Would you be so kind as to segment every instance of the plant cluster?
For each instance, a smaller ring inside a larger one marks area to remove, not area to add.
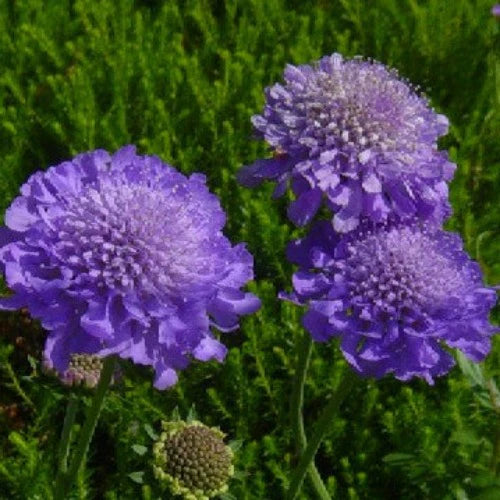
[[[435,0],[420,3],[380,0],[366,8],[359,2],[293,4],[194,0],[185,4],[123,1],[90,5],[84,2],[34,2],[0,6],[1,45],[0,124],[4,163],[0,187],[6,225],[0,229],[0,263],[5,279],[0,330],[0,420],[6,424],[0,435],[0,478],[5,498],[158,498],[167,491],[190,500],[214,498],[494,498],[499,486],[500,396],[495,381],[499,352],[494,336],[496,290],[488,283],[499,281],[497,225],[498,103],[495,45],[500,41],[495,7],[458,2],[452,9]],[[251,119],[256,137],[268,143],[250,142],[250,116],[259,106],[266,86],[263,111]],[[267,179],[276,183],[269,203],[269,186],[250,192],[236,183],[254,188]],[[391,67],[424,86],[426,94]],[[33,172],[37,164],[55,166]],[[154,387],[144,374],[154,372]],[[163,161],[179,164],[182,173]]]

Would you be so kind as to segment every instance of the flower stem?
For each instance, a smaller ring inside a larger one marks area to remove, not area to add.
[[[355,379],[354,373],[350,369],[343,377],[332,397],[317,422],[312,436],[302,455],[298,465],[292,475],[291,482],[286,497],[287,500],[294,500],[297,496],[300,490],[305,475],[315,455],[324,436],[331,426],[331,423],[341,404],[347,395]]]
[[[105,394],[111,382],[114,370],[115,362],[114,357],[109,357],[104,360],[100,379],[93,398],[92,403],[87,412],[85,422],[81,431],[75,452],[67,473],[62,472],[60,481],[56,485],[54,496],[54,500],[63,500],[67,498],[67,493],[72,486],[75,480],[86,454],[98,420],[104,399]]]
[[[498,473],[498,467],[500,459],[500,401],[498,397],[498,391],[494,382],[492,378],[487,381],[487,387],[489,391],[491,402],[496,418],[496,424],[494,433],[492,453],[490,463],[490,469],[495,477]]]
[[[67,459],[69,450],[72,427],[74,423],[78,406],[78,399],[72,392],[69,397],[60,440],[58,454],[58,468],[56,480],[56,485],[62,481],[67,469]]]
[[[494,437],[492,454],[490,464],[490,469],[493,475],[496,476],[498,472],[498,466],[500,454],[500,420],[497,424]]]
[[[306,379],[313,345],[311,336],[307,332],[297,344],[298,348],[298,356],[293,389],[291,397],[291,411],[292,429],[296,439],[296,448],[300,457],[307,445],[307,438],[304,427],[303,414],[304,385]],[[323,500],[330,500],[330,496],[313,461],[307,466],[307,471],[310,480],[319,498]]]

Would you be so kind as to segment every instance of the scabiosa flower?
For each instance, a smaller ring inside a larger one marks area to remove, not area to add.
[[[500,18],[500,4],[494,4],[491,9],[491,14],[495,17]]]
[[[15,295],[1,300],[1,307],[11,309],[26,306],[50,333],[45,344],[45,358],[59,374],[65,374],[73,353],[106,356],[115,353],[136,363],[153,366],[156,372],[155,387],[163,389],[177,382],[177,371],[186,367],[191,356],[199,360],[223,360],[227,349],[210,333],[210,325],[224,332],[237,328],[239,315],[254,312],[259,306],[258,298],[239,289],[253,277],[253,260],[242,243],[233,247],[221,232],[226,221],[217,197],[208,192],[203,174],[194,174],[187,178],[155,156],[137,156],[133,146],[128,146],[111,155],[102,149],[87,153],[31,176],[5,214],[6,225],[0,233],[0,258],[7,282]]]
[[[463,251],[460,237],[456,234],[443,231],[431,225],[423,229],[418,222],[407,225],[383,225],[369,229],[366,225],[346,235],[337,235],[328,222],[320,221],[305,238],[291,242],[287,257],[301,267],[293,276],[294,293],[282,297],[309,306],[302,323],[316,341],[323,342],[333,337],[340,337],[342,351],[346,359],[360,375],[379,377],[392,372],[400,381],[420,377],[432,384],[433,378],[447,373],[454,364],[452,356],[443,349],[443,345],[459,349],[473,361],[481,361],[490,349],[490,336],[497,331],[488,323],[488,315],[496,300],[496,291],[483,285],[479,266]]]
[[[196,421],[189,423],[179,422],[163,422],[163,431],[153,450],[154,458],[154,472],[156,477],[176,495],[182,495],[185,500],[207,500],[228,490],[228,482],[235,472],[232,463],[233,453],[230,447],[225,445],[223,440],[226,435],[217,428],[208,427],[201,423]]]
[[[264,111],[252,119],[258,135],[266,140],[275,152],[274,158],[260,160],[240,170],[239,181],[251,188],[265,179],[277,180],[275,196],[283,194],[290,179],[296,199],[289,207],[288,214],[293,223],[300,225],[309,223],[325,198],[328,207],[336,212],[332,222],[338,232],[347,232],[357,227],[361,216],[378,222],[386,220],[392,212],[399,218],[416,216],[441,219],[449,214],[446,182],[451,179],[455,166],[448,161],[446,153],[437,150],[436,140],[447,132],[448,124],[446,117],[433,112],[425,98],[417,94],[409,84],[399,78],[397,72],[380,63],[359,58],[345,60],[337,53],[319,60],[315,65],[287,66],[284,73],[285,84],[276,84],[267,89]]]

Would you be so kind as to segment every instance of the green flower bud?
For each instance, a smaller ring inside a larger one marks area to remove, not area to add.
[[[154,458],[154,474],[164,485],[168,486],[173,494],[182,495],[185,500],[207,500],[226,491],[228,487],[227,483],[234,473],[234,469],[232,464],[233,454],[232,449],[225,445],[223,439],[225,435],[219,429],[208,427],[201,423],[194,421],[188,424],[179,420],[178,422],[163,422],[163,431],[153,450]]]

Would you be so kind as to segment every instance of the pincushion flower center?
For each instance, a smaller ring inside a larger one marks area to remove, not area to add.
[[[173,197],[147,184],[131,184],[108,178],[97,186],[91,186],[70,201],[65,216],[60,219],[58,231],[59,246],[67,261],[98,283],[116,289],[129,290],[135,288],[151,291],[167,290],[174,286],[178,288],[191,274],[189,271],[202,234],[182,226],[186,207],[181,206]]]
[[[415,309],[420,307],[437,306],[451,297],[457,297],[466,288],[466,281],[459,268],[440,252],[435,243],[423,233],[414,233],[409,229],[391,231],[385,235],[370,235],[358,242],[351,243],[349,247],[350,255],[347,262],[351,269],[351,296],[358,296],[363,303],[375,305],[386,311],[395,312],[407,308]]]
[[[410,95],[401,95],[401,90],[391,81],[387,82],[368,72],[350,71],[345,68],[346,74],[341,77],[324,72],[318,73],[317,84],[320,91],[316,90],[316,99],[307,99],[311,104],[308,108],[308,117],[325,136],[332,133],[337,133],[340,142],[353,148],[359,152],[373,148],[381,151],[392,150],[399,144],[411,149],[414,142],[408,132],[412,122],[410,116],[406,121],[399,111],[404,109],[400,101],[412,99]],[[320,100],[321,96],[326,96],[328,102],[323,106],[312,106]]]

